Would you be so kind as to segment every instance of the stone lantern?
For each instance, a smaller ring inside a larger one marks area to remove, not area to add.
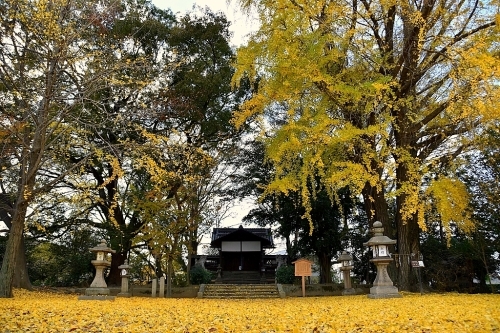
[[[120,275],[122,279],[121,282],[121,292],[116,295],[119,297],[130,297],[131,295],[129,292],[129,287],[130,267],[132,266],[128,265],[128,260],[125,260],[123,265],[117,266],[120,271]]]
[[[341,263],[341,265],[340,269],[343,273],[344,286],[344,290],[342,291],[342,295],[353,295],[355,294],[355,290],[353,287],[352,289],[350,271],[353,269],[352,262],[353,257],[347,252],[345,251],[340,255],[339,260]]]
[[[392,298],[403,297],[398,293],[398,289],[394,285],[388,274],[387,269],[388,264],[393,260],[390,256],[388,249],[389,244],[390,245],[396,244],[396,240],[393,240],[383,234],[384,230],[381,222],[377,221],[373,224],[373,237],[367,242],[362,245],[366,246],[370,246],[374,257],[370,261],[376,265],[377,269],[377,274],[373,286],[370,290],[369,298]]]
[[[80,296],[79,299],[105,299],[114,300],[114,296],[110,296],[110,291],[107,287],[104,277],[104,273],[105,269],[111,265],[111,262],[107,260],[107,255],[110,253],[115,253],[115,251],[107,247],[105,240],[101,240],[100,244],[93,248],[88,249],[92,252],[96,253],[96,260],[92,260],[91,263],[95,266],[96,272],[94,279],[89,288],[85,289],[85,296]]]

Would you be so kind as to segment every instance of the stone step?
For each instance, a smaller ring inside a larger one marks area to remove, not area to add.
[[[260,283],[261,279],[260,273],[257,271],[225,271],[222,275],[222,280],[221,280],[223,284],[256,284]]]
[[[205,298],[278,298],[279,294],[278,289],[276,285],[252,284],[245,285],[223,284],[214,284],[212,285],[206,285],[202,297]]]

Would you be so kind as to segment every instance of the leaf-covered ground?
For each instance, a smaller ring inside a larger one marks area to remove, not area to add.
[[[114,301],[79,301],[76,295],[66,295],[16,290],[14,299],[0,299],[0,332],[208,332],[212,333],[221,332],[500,332],[500,295],[432,294],[428,295],[406,294],[401,299],[368,299],[366,295],[337,297],[316,297],[255,300],[162,299],[156,298],[118,298]]]

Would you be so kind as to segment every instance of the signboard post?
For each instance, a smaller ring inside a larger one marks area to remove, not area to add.
[[[304,258],[301,258],[291,263],[295,264],[295,276],[301,276],[302,278],[302,297],[305,297],[305,277],[307,276],[311,276],[312,274],[312,262]]]
[[[412,260],[411,263],[413,268],[416,268],[418,272],[418,279],[420,287],[420,293],[422,296],[423,292],[421,277],[421,273],[420,271],[421,267],[425,267],[424,266],[423,260]]]

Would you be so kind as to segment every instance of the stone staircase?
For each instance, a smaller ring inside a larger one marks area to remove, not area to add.
[[[222,274],[222,278],[220,282],[222,284],[258,284],[262,283],[260,273],[257,271],[224,271]]]
[[[280,294],[277,285],[273,284],[210,284],[206,285],[202,285],[198,297],[203,298],[227,299],[258,298],[279,298]]]

